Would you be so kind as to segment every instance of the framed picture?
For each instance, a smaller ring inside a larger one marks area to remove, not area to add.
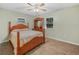
[[[49,28],[53,28],[53,18],[46,18],[46,27]]]
[[[17,18],[17,22],[20,23],[25,23],[25,19],[23,18]]]

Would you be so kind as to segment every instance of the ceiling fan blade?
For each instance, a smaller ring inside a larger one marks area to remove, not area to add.
[[[33,6],[32,4],[28,3],[27,2],[28,5]]]
[[[44,6],[46,4],[42,3],[41,4],[40,6]]]
[[[48,11],[45,9],[40,9],[40,10],[44,11]]]

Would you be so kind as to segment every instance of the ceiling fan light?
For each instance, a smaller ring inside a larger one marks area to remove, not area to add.
[[[40,10],[36,9],[37,12]]]
[[[34,9],[34,12],[39,12],[39,9]]]

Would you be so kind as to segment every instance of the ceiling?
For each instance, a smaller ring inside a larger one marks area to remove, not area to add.
[[[45,14],[51,12],[55,12],[53,11],[59,10],[65,8],[71,7],[74,6],[79,5],[78,3],[45,3],[44,8],[46,8],[46,11],[42,11],[37,13],[38,12],[34,12],[34,10],[29,11],[29,10],[26,9],[31,8],[31,6],[30,6],[26,3],[0,3],[0,8],[7,9],[12,11],[21,12],[19,13],[27,14],[33,16],[39,14],[40,15]],[[33,5],[37,3],[31,3]]]

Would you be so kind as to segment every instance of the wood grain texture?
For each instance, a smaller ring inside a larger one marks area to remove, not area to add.
[[[28,25],[22,24],[11,25],[11,22],[9,22],[9,27],[8,25],[9,31],[9,33],[14,30],[19,29],[25,29],[29,27]]]
[[[43,38],[41,37],[36,37],[32,39],[32,40],[25,44],[21,47],[20,48],[18,51],[18,54],[21,55],[30,51],[39,45],[43,43]]]

